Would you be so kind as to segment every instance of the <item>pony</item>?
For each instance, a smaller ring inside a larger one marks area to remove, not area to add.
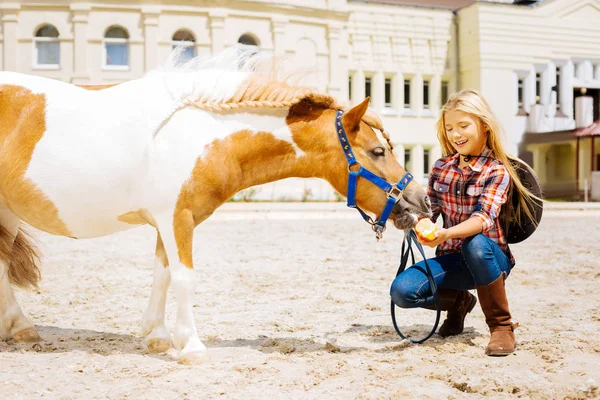
[[[165,68],[117,85],[85,88],[50,79],[11,72],[0,72],[0,339],[11,337],[18,343],[41,340],[33,324],[26,318],[16,300],[11,286],[36,287],[40,278],[36,249],[22,229],[22,222],[48,233],[77,239],[100,237],[147,223],[157,230],[152,290],[141,326],[148,351],[159,354],[174,347],[180,363],[201,363],[206,357],[206,349],[198,335],[191,305],[196,282],[192,259],[193,229],[241,189],[289,177],[314,177],[327,180],[339,193],[346,194],[349,176],[356,167],[349,166],[336,134],[335,117],[343,108],[331,97],[259,73],[260,53],[236,47],[205,61],[194,60],[182,66]],[[355,153],[357,164],[394,183],[407,173],[375,132],[383,129],[380,119],[368,109],[369,98],[343,113],[340,122]],[[431,215],[425,191],[413,180],[401,191],[388,217],[398,229],[411,228],[420,217]],[[388,194],[369,181],[359,178],[355,190],[357,205],[376,215],[389,201]],[[172,337],[164,324],[165,304],[168,286],[173,285],[177,308],[177,318]]]

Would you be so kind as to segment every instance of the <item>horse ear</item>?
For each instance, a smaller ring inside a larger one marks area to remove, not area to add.
[[[358,131],[361,121],[368,108],[370,101],[370,97],[367,97],[363,102],[357,105],[346,112],[344,114],[342,118],[342,122],[347,132],[353,132]]]

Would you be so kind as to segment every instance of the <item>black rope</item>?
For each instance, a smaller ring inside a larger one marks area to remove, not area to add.
[[[400,264],[396,276],[397,276],[404,271],[407,265],[409,254],[410,253],[412,261],[412,265],[416,264],[412,245],[413,241],[423,258],[426,269],[427,275],[436,307],[436,319],[433,327],[430,333],[424,338],[420,340],[414,340],[409,338],[402,333],[398,327],[395,315],[395,305],[393,301],[391,301],[391,313],[392,321],[395,331],[402,339],[407,340],[414,344],[419,344],[423,343],[431,337],[437,329],[441,316],[441,312],[439,300],[439,296],[436,285],[421,244],[417,240],[414,230],[405,231],[405,237],[402,244]]]

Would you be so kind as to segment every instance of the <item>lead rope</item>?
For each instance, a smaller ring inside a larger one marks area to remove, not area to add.
[[[436,319],[433,327],[430,333],[424,338],[420,340],[414,340],[404,335],[398,327],[395,315],[395,305],[393,301],[391,301],[391,316],[393,325],[396,332],[401,338],[415,344],[419,344],[423,343],[431,337],[437,329],[441,316],[441,312],[439,300],[439,296],[435,282],[422,246],[417,240],[415,232],[412,229],[405,232],[405,236],[402,244],[400,265],[397,272],[396,277],[405,270],[408,261],[409,253],[410,253],[412,260],[412,265],[416,264],[412,246],[413,241],[423,258],[426,268],[428,280],[430,285],[436,308]]]

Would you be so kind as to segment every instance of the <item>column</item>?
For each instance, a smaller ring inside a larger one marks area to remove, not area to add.
[[[550,93],[549,95],[551,85],[549,83],[549,75],[551,71],[547,64],[536,63],[534,66],[536,76],[533,80],[537,80],[537,74],[540,74],[540,92],[539,94],[540,98],[539,103],[543,105],[544,115],[546,114],[547,105],[549,104],[550,100]]]
[[[411,164],[412,170],[410,171],[413,175],[418,183],[422,184],[422,185],[427,183],[427,179],[424,175],[424,163],[423,165],[424,151],[422,144],[416,144],[411,150]]]
[[[584,95],[575,98],[575,120],[577,128],[581,128],[589,126],[593,123],[593,110],[594,106],[593,101],[593,97]],[[584,94],[585,88],[581,89],[581,91]]]
[[[211,32],[211,40],[212,50],[213,54],[219,52],[225,48],[225,19],[227,14],[225,10],[221,9],[215,9],[210,11],[209,16],[209,21]]]
[[[574,62],[575,78],[582,80],[584,79],[584,68],[583,63],[582,61]]]
[[[18,17],[20,9],[20,5],[16,4],[0,4],[0,10],[2,15],[3,33],[3,70],[18,72],[17,71],[18,51],[17,30]]]
[[[353,106],[358,104],[364,100],[365,96],[365,76],[362,70],[359,70],[354,73],[353,78],[352,84],[353,86],[351,103]]]
[[[70,4],[70,6],[72,17],[74,42],[73,43],[73,74],[71,78],[71,83],[80,84],[89,82],[91,78],[87,66],[87,28],[89,16],[89,12],[91,11],[91,5],[87,4],[76,4]]]
[[[561,69],[561,99],[562,97],[561,109],[566,116],[574,120],[573,108],[574,98],[572,87],[573,89],[574,65],[572,62],[568,61]]]
[[[404,145],[400,144],[393,143],[394,147],[394,150],[393,150],[395,158],[404,168],[405,166],[405,149]]]
[[[532,107],[535,103],[535,71],[532,67],[527,76],[523,81],[523,109],[529,113]]]
[[[583,191],[585,179],[587,178],[587,171],[589,171],[589,164],[588,162],[589,158],[590,150],[586,144],[590,142],[587,140],[579,139],[578,152],[578,184],[578,190]]]
[[[343,93],[348,89],[345,89],[348,74],[347,73],[347,68],[345,65],[341,65],[339,52],[341,47],[341,25],[328,25],[329,67],[329,82],[327,88],[327,93],[340,100],[349,97]]]
[[[575,73],[576,78],[581,81],[585,81],[589,80],[593,78],[594,70],[592,63],[588,60],[576,60]]]
[[[423,76],[419,73],[412,78],[411,84],[411,97],[412,109],[415,113],[415,114],[420,116],[423,112]]]
[[[273,38],[274,52],[275,56],[280,57],[285,55],[285,38],[286,26],[289,19],[277,16],[272,19],[272,30]]]
[[[384,109],[385,98],[385,77],[382,71],[378,71],[373,75],[372,80],[372,92],[371,107],[379,113]]]
[[[546,156],[548,148],[546,145],[538,145],[532,149],[533,157],[533,168],[536,173],[542,187],[544,187],[547,182],[547,173]]]
[[[438,144],[434,146],[433,146],[430,151],[430,157],[432,165],[439,159],[442,158],[442,147]]]
[[[149,71],[157,67],[158,63],[158,30],[159,16],[161,11],[159,7],[145,6],[142,10],[144,29],[145,72]]]
[[[405,78],[402,72],[397,72],[395,82],[393,88],[395,95],[395,103],[394,105],[396,110],[398,110],[401,114],[404,110],[404,101],[405,103],[404,94],[404,80]]]
[[[431,78],[430,83],[430,91],[429,95],[430,105],[430,110],[433,115],[437,116],[441,107],[440,101],[441,83],[441,77],[438,73]]]

